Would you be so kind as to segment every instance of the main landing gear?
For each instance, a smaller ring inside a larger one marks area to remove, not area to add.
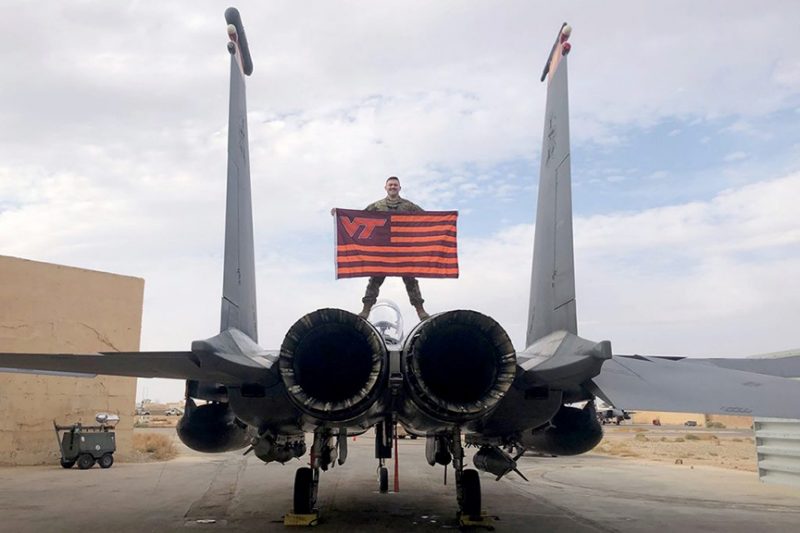
[[[460,526],[483,527],[490,529],[494,529],[490,518],[483,514],[482,510],[481,491],[479,474],[477,470],[464,468],[464,453],[460,432],[457,428],[449,435],[428,436],[426,444],[426,457],[430,465],[440,464],[446,467],[451,461],[455,472],[456,490],[458,509],[457,517]]]
[[[312,526],[317,524],[319,519],[319,512],[316,507],[320,474],[320,470],[325,471],[336,462],[340,465],[344,463],[347,455],[347,440],[345,431],[341,431],[335,438],[330,431],[318,431],[314,435],[309,466],[298,468],[295,477],[293,495],[293,506],[292,511],[284,516],[284,525],[289,526]]]

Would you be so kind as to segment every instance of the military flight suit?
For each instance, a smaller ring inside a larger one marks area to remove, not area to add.
[[[393,201],[387,197],[370,204],[364,209],[367,211],[386,211],[409,212],[419,212],[424,210],[422,208],[410,201],[399,197]],[[361,301],[366,305],[371,306],[375,304],[382,284],[385,280],[384,276],[369,277],[365,295]],[[413,277],[402,277],[403,281],[406,287],[410,302],[415,308],[421,307],[424,302],[422,297],[417,279]]]

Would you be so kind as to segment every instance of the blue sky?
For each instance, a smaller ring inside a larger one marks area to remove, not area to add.
[[[457,1],[240,2],[255,66],[248,88],[261,340],[266,348],[278,347],[287,328],[307,311],[331,305],[358,311],[366,280],[334,280],[330,207],[359,208],[381,197],[385,176],[400,175],[405,196],[429,209],[459,209],[461,279],[421,281],[429,311],[470,308],[496,317],[521,350],[524,334],[545,91],[538,77],[556,33],[564,19],[573,26],[569,71],[579,331],[589,339],[611,339],[616,352],[736,356],[798,347],[800,284],[792,283],[800,266],[800,125],[800,38],[795,29],[800,10],[795,2],[680,2],[661,5],[640,2],[576,3]],[[2,254],[138,276],[146,280],[142,348],[179,350],[214,333],[219,321],[228,73],[223,7],[211,0],[161,5],[137,2],[5,2],[0,10],[0,250]],[[181,384],[141,381],[150,396],[173,400],[181,395]],[[408,322],[414,316],[399,280],[388,281],[381,294],[400,303]]]

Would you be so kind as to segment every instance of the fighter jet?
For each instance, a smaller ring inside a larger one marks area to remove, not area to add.
[[[0,367],[41,371],[185,379],[187,407],[176,429],[181,440],[192,449],[212,453],[246,448],[264,462],[284,463],[307,454],[306,435],[312,435],[309,465],[296,469],[292,514],[299,516],[314,514],[321,473],[348,459],[347,438],[374,429],[380,492],[388,491],[388,473],[384,463],[392,454],[391,443],[397,423],[426,440],[425,455],[429,465],[453,465],[460,520],[481,521],[480,470],[498,479],[517,470],[516,458],[504,450],[531,450],[547,456],[587,453],[601,441],[602,432],[592,400],[598,397],[617,408],[800,417],[800,383],[770,374],[780,373],[767,365],[730,369],[723,360],[692,364],[673,358],[613,355],[610,340],[594,341],[578,337],[573,250],[567,74],[570,26],[562,25],[544,70],[548,82],[526,340],[521,350],[516,350],[504,328],[492,318],[474,310],[453,310],[432,315],[403,336],[401,323],[383,317],[374,324],[344,309],[317,309],[296,320],[277,350],[266,350],[258,344],[254,250],[245,93],[245,80],[254,70],[239,12],[232,8],[225,11],[230,59],[230,99],[225,241],[220,333],[192,343],[188,351],[84,354],[0,354]],[[476,449],[470,469],[464,456],[467,446]]]

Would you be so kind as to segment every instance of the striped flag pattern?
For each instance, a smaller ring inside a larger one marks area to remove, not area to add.
[[[457,211],[393,212],[336,209],[334,217],[337,241],[336,258],[336,278],[376,276],[425,277],[432,278],[458,278],[457,239]]]

